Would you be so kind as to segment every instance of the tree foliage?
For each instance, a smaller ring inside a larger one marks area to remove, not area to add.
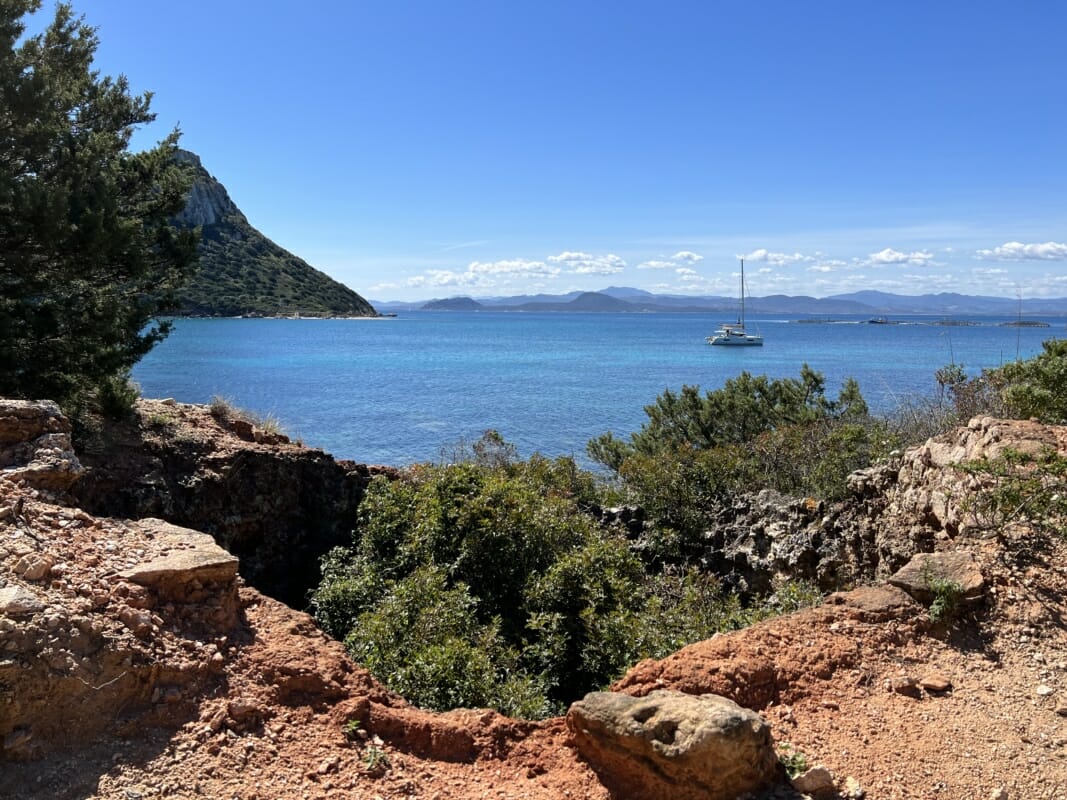
[[[183,206],[188,180],[173,160],[177,132],[146,153],[127,152],[134,128],[151,121],[150,95],[131,96],[126,78],[101,77],[92,67],[98,42],[95,32],[65,4],[58,5],[52,22],[37,36],[24,36],[29,16],[40,6],[39,0],[5,0],[0,6],[0,339],[0,395],[54,398],[73,409],[90,394],[123,379],[129,368],[168,332],[166,322],[149,325],[189,275],[195,255],[196,231],[177,231],[168,220]]]
[[[311,600],[318,622],[385,683],[419,705],[441,709],[463,706],[489,706],[520,716],[541,717],[606,684],[642,657],[662,657],[682,644],[737,625],[748,611],[724,595],[715,577],[682,571],[668,581],[642,553],[646,548],[597,518],[601,492],[592,475],[577,468],[571,458],[515,460],[513,449],[493,431],[464,449],[470,460],[414,467],[398,480],[374,479],[362,504],[352,547],[335,549],[323,562],[323,580]]]
[[[1017,418],[1037,418],[1046,423],[1061,424],[1067,423],[1067,339],[1052,339],[1043,343],[1041,353],[1031,359],[1008,363],[982,376],[998,390],[1007,413]]]
[[[844,494],[846,474],[867,464],[888,446],[883,425],[871,417],[856,381],[846,379],[836,399],[826,396],[824,376],[803,364],[798,378],[771,379],[743,372],[720,389],[701,393],[698,386],[684,386],[678,394],[667,389],[646,411],[649,421],[626,442],[608,433],[588,443],[590,457],[614,471],[631,501],[638,503],[669,529],[695,535],[707,523],[709,512],[735,492],[757,488],[774,488],[783,492],[835,498]]]
[[[869,411],[855,381],[847,379],[836,401],[826,397],[824,377],[804,363],[799,378],[769,379],[766,375],[754,376],[747,372],[726,381],[723,388],[701,394],[699,386],[685,385],[678,394],[668,389],[644,410],[649,418],[640,431],[632,434],[630,443],[622,442],[609,433],[591,441],[588,448],[591,458],[617,471],[625,459],[632,455],[658,455],[668,451],[686,448],[701,450],[751,442],[760,434],[792,425],[802,425],[829,418],[864,418]]]

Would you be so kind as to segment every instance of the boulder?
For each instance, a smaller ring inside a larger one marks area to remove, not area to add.
[[[921,603],[928,604],[935,599],[934,581],[944,581],[957,584],[961,591],[960,599],[964,601],[975,601],[983,595],[985,588],[985,581],[980,569],[972,553],[963,549],[949,552],[917,554],[903,567],[887,580],[890,584],[901,589]]]
[[[229,582],[236,578],[238,559],[216,544],[211,536],[200,532],[174,525],[161,520],[148,518],[135,522],[135,526],[143,530],[148,537],[163,545],[167,552],[144,563],[120,573],[122,577],[144,586],[153,586],[172,581],[189,582],[196,580],[203,582]]]
[[[0,614],[8,616],[23,616],[32,614],[44,609],[44,605],[36,595],[27,589],[16,585],[0,588]]]
[[[577,749],[617,797],[653,800],[733,800],[741,794],[788,782],[774,749],[768,724],[757,714],[719,695],[691,695],[669,690],[657,690],[642,698],[610,692],[593,692],[571,706],[566,719]]]

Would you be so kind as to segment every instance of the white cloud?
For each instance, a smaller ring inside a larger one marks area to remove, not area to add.
[[[406,279],[401,285],[406,288],[422,288],[426,287],[441,288],[471,288],[490,289],[498,285],[502,281],[506,283],[513,279],[554,279],[561,273],[560,269],[540,261],[533,261],[522,259],[513,259],[491,262],[471,262],[464,271],[437,269],[429,269],[418,275]],[[383,284],[377,288],[395,288],[396,284],[391,285]]]
[[[888,248],[881,251],[870,255],[865,264],[871,266],[909,265],[918,266],[927,266],[933,258],[933,254],[927,251],[915,251],[907,253]]]
[[[987,249],[976,251],[979,258],[1007,261],[1040,260],[1067,260],[1067,243],[1050,242],[1029,244],[1013,241],[997,247],[991,250]]]
[[[691,251],[683,251],[685,250],[677,252],[672,256],[670,258],[672,262],[691,265],[695,264],[703,260],[704,256]]]
[[[644,262],[637,265],[637,269],[664,269],[676,267],[676,263],[672,261],[652,260]]]
[[[977,275],[988,276],[1003,275],[1008,274],[1008,270],[1001,268],[977,268],[971,271]]]
[[[523,259],[508,259],[491,262],[472,262],[468,265],[467,272],[471,274],[494,275],[509,275],[521,277],[546,276],[553,277],[557,276],[562,272],[559,268],[550,266],[540,261],[534,261]]]
[[[816,258],[799,253],[778,253],[772,252],[764,248],[761,248],[739,257],[748,261],[761,262],[765,262],[775,266],[784,267],[795,263],[808,262],[812,262]]]
[[[489,243],[489,240],[475,240],[473,241],[462,242],[445,245],[440,248],[440,252],[450,252],[461,249],[466,249],[483,246]]]
[[[694,280],[700,278],[699,273],[692,269],[687,267],[675,267],[675,273],[684,280]]]
[[[828,273],[833,271],[833,267],[828,265],[821,265],[811,266],[807,268],[807,271],[811,272]]]
[[[562,264],[571,272],[578,274],[607,275],[621,273],[626,265],[625,259],[613,254],[595,255],[582,252],[566,251],[556,256],[550,256],[547,260],[552,263]]]

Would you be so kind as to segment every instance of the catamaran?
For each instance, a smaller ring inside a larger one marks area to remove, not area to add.
[[[745,299],[744,262],[741,258],[740,297],[739,315],[737,323],[723,323],[713,335],[706,337],[707,343],[711,345],[724,346],[763,346],[763,336],[747,332],[745,328]]]

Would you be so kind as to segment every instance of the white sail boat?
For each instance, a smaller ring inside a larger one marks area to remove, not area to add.
[[[745,297],[744,262],[741,258],[740,297],[740,304],[738,320],[736,323],[723,323],[713,335],[706,337],[707,343],[711,345],[724,346],[763,346],[763,336],[747,332],[745,328]]]

